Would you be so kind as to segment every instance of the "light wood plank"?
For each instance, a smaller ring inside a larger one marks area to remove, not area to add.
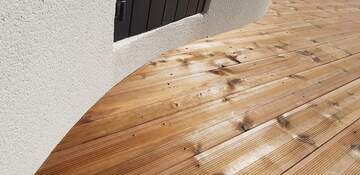
[[[220,173],[229,174],[233,172],[244,173],[248,172],[270,174],[284,172],[309,154],[338,133],[356,119],[356,109],[359,102],[357,93],[344,94],[344,88],[349,88],[356,92],[360,74],[360,21],[360,1],[338,0],[274,0],[268,14],[260,20],[236,30],[203,39],[164,53],[132,74],[113,88],[95,105],[83,117],[69,132],[36,174],[157,174],[169,168],[175,167],[165,172],[185,172],[194,168],[194,173]],[[338,173],[353,173],[360,170],[358,165],[346,156],[332,163],[327,163],[331,171],[342,170]],[[285,129],[276,125],[274,118],[286,114],[289,121],[298,125]],[[228,147],[220,146],[239,138],[251,138],[248,143],[241,144],[237,142]],[[233,166],[231,171],[227,171],[225,163],[243,159],[247,160]],[[295,139],[293,136],[303,132],[311,135],[311,141],[303,137]],[[324,171],[313,167],[308,173]],[[272,147],[263,146],[262,143],[273,143]],[[260,153],[249,157],[255,150]],[[327,104],[323,99],[331,99]],[[197,167],[199,157],[201,165]],[[288,151],[294,147],[293,153]],[[245,149],[251,143],[256,143]]]
[[[78,125],[71,131],[63,142],[58,148],[63,149],[80,143],[127,129],[164,116],[173,114],[179,111],[188,109],[238,92],[247,89],[297,73],[314,67],[332,62],[349,55],[342,50],[330,45],[321,45],[315,48],[311,48],[294,53],[290,53],[267,59],[257,61],[253,63],[249,63],[238,65],[224,69],[221,69],[184,80],[178,82],[174,82],[170,85],[176,87],[184,84],[188,86],[180,87],[175,90],[167,85],[163,85],[151,88],[151,92],[147,91],[146,94],[157,99],[163,97],[173,97],[167,101],[160,100],[160,102],[155,102],[149,105],[143,105],[134,109],[122,112],[123,108],[118,108],[115,110],[108,109],[118,105],[116,99],[107,99],[108,103],[104,102],[104,105],[101,101],[93,110],[88,112],[86,120],[91,120]],[[129,97],[121,96],[121,100],[130,105]],[[239,80],[240,82],[229,86],[229,82]],[[132,96],[135,96],[145,91],[135,91]],[[141,103],[135,100],[134,105]],[[108,128],[105,133],[103,128]],[[103,110],[109,110],[109,112],[104,112]]]
[[[360,121],[358,121],[352,125],[332,139],[309,156],[296,165],[284,174],[350,174],[359,174],[360,170],[359,153],[360,135]]]
[[[172,165],[169,163],[178,163],[189,157],[197,153],[194,149],[200,145],[200,152],[208,149],[243,132],[238,126],[243,122],[247,129],[254,127],[303,104],[342,86],[360,77],[360,55],[355,55],[348,58],[344,59],[298,74],[293,78],[289,77],[255,88],[250,89],[227,97],[229,101],[218,100],[174,115],[159,119],[129,130],[94,140],[90,142],[59,152],[55,152],[48,160],[49,167],[44,169],[44,173],[49,174],[59,171],[64,173],[70,170],[86,173],[93,171],[99,171],[104,170],[110,172],[114,171],[123,174],[136,170],[146,173],[151,170],[158,171]],[[161,155],[170,156],[177,151],[181,153],[172,156],[179,157],[172,162],[165,159]],[[222,128],[229,128],[226,132],[218,134],[212,131],[219,126]],[[167,154],[153,154],[152,152],[160,147],[165,150]],[[144,165],[157,164],[156,168]],[[130,161],[133,157],[137,161]],[[247,122],[242,121],[245,117]],[[76,166],[71,166],[76,162]],[[184,150],[179,148],[187,148]],[[205,139],[203,135],[207,136]]]
[[[163,172],[162,174],[266,174],[280,174],[314,151],[341,131],[349,126],[354,122],[360,119],[360,79],[322,97],[306,104],[283,115],[277,119],[272,120],[246,133],[234,138],[198,155]],[[303,172],[302,174],[309,174],[309,172]]]

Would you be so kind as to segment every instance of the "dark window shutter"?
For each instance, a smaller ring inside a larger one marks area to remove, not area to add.
[[[187,10],[186,16],[191,16],[196,14],[197,12],[197,11],[199,0],[189,0],[189,2]]]
[[[136,35],[144,32],[147,31],[147,27],[148,17],[149,13],[150,5],[151,0],[132,0],[134,1],[132,14],[131,25],[130,35]]]
[[[166,3],[164,13],[163,19],[162,23],[163,25],[168,24],[174,21],[177,7],[177,1],[179,0],[166,0]]]
[[[206,0],[199,0],[197,9],[197,13],[202,13],[204,11],[204,7],[206,2]]]
[[[179,20],[185,17],[186,17],[187,7],[188,9],[189,0],[178,0],[177,8],[176,13],[175,20]]]
[[[129,36],[130,26],[131,14],[132,8],[132,4],[133,0],[118,0],[116,4],[116,13],[114,21],[114,41],[116,41],[120,40]]]
[[[206,0],[117,0],[116,5],[116,10],[114,28],[114,41],[116,41],[148,31],[162,26],[189,16],[202,12],[205,4]]]
[[[150,9],[148,25],[147,29],[149,30],[154,29],[161,26],[162,24],[162,20],[164,12],[166,0],[152,0]]]

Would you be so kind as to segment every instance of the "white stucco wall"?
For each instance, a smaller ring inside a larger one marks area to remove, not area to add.
[[[0,145],[0,175],[15,174],[24,175],[33,174],[64,135],[91,105],[96,101],[114,84],[117,79],[113,62],[112,51],[113,20],[115,0],[102,1],[98,0],[0,0]]]
[[[51,151],[66,133],[80,118],[110,87],[150,59],[156,56],[162,51],[176,47],[204,36],[229,30],[255,20],[263,15],[268,5],[270,0],[212,0],[207,14],[193,16],[153,31],[120,41],[113,46],[113,23],[115,0],[100,1],[96,0],[0,0],[0,174],[31,174],[35,172]]]
[[[116,42],[114,45],[115,60],[117,67],[123,68],[118,73],[117,77],[123,77],[137,69],[140,66],[148,62],[150,58],[155,58],[162,52],[170,49],[175,48],[195,40],[241,27],[242,26],[258,19],[264,15],[272,0],[209,0],[207,5],[205,14],[200,14],[190,17],[184,19],[152,31]]]

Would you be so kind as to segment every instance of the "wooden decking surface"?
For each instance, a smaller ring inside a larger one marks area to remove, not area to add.
[[[266,17],[257,22],[233,31],[204,39],[167,52],[135,72],[112,89],[93,107],[84,116],[69,132],[52,153],[37,173],[44,174],[227,174],[360,174],[360,4],[360,0],[275,0]]]

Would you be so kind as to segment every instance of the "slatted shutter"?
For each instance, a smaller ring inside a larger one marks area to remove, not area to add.
[[[162,26],[170,23],[202,12],[204,8],[206,0],[117,0],[116,4],[116,8],[114,36],[114,41],[116,41],[132,36],[151,30],[155,29]]]

